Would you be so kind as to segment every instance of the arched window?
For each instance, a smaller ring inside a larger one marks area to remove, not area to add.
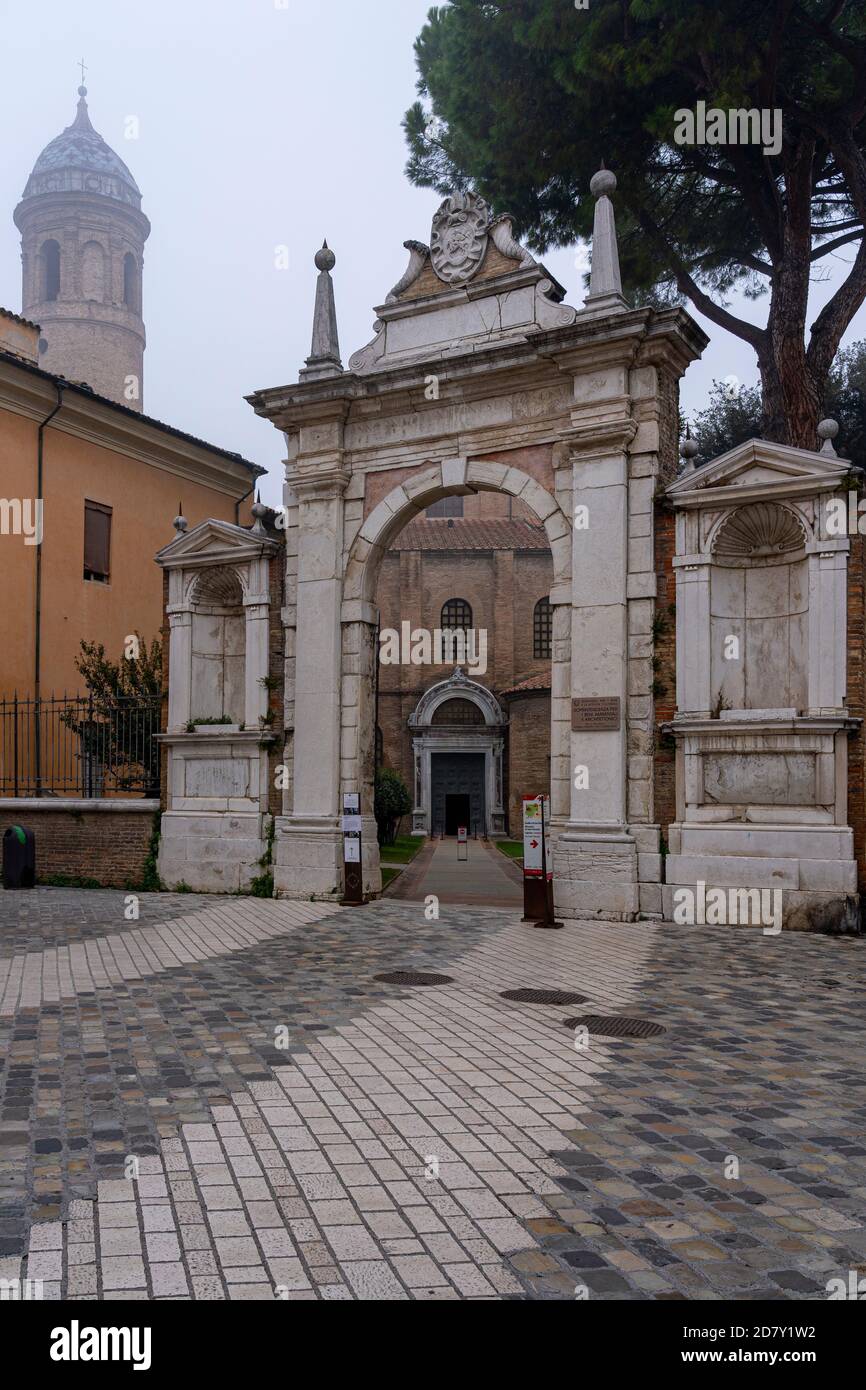
[[[434,711],[431,721],[431,725],[479,725],[485,722],[481,709],[473,701],[456,698],[447,700]]]
[[[140,312],[138,266],[135,258],[130,252],[124,256],[123,269],[123,298],[125,306],[135,313]]]
[[[460,598],[451,598],[444,604],[441,611],[440,626],[443,630],[465,630],[472,627],[472,609],[468,602]]]
[[[46,301],[58,300],[60,292],[60,247],[58,242],[52,239],[45,242],[41,249],[41,300]]]
[[[533,654],[535,659],[550,659],[552,654],[552,624],[553,612],[549,597],[545,596],[540,599],[535,606],[533,618]]]

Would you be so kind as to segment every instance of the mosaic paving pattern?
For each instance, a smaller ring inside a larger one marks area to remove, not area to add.
[[[124,894],[45,889],[0,896],[0,963],[10,980],[15,956],[33,952],[0,1026],[0,1278],[41,1280],[45,1298],[441,1298],[825,1298],[828,1279],[866,1268],[866,1100],[859,1034],[866,992],[865,943],[857,940],[637,924],[571,924],[559,933],[533,931],[513,911],[443,908],[441,921],[428,923],[415,903],[383,902],[365,910],[186,896],[142,896],[140,921],[124,922]],[[587,997],[586,1013],[638,1015],[664,1024],[664,1036],[630,1040],[571,1035],[566,1007],[504,1001],[500,991],[522,987],[565,989]],[[373,976],[391,970],[431,970],[453,976],[452,984],[418,990],[377,983]],[[58,970],[65,948],[89,943],[79,969]]]

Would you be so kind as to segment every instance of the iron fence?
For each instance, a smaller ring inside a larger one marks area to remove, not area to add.
[[[0,795],[17,797],[40,796],[94,797],[159,795],[159,746],[154,736],[160,732],[161,701],[157,698],[122,697],[109,702],[91,696],[24,698],[16,696],[0,699]]]

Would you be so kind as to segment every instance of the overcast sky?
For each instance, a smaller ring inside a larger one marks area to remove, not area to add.
[[[424,21],[430,0],[152,0],[130,5],[115,0],[0,0],[4,136],[0,148],[0,305],[21,310],[20,247],[12,216],[38,152],[74,118],[80,59],[84,57],[92,124],[131,168],[153,227],[144,256],[144,313],[148,333],[143,400],[147,413],[261,463],[271,471],[262,493],[270,503],[280,502],[282,436],[258,419],[242,397],[255,389],[293,381],[309,352],[315,275],[312,257],[325,236],[336,254],[335,284],[343,361],[372,337],[373,312],[406,266],[405,239],[427,241],[438,196],[407,184],[401,118],[416,94],[413,41]],[[682,387],[686,413],[702,408],[711,380],[733,374],[751,385],[757,375],[752,349],[695,315],[714,340],[701,362],[690,368]],[[568,290],[569,303],[583,303],[582,251],[574,247],[547,254],[544,262]],[[850,246],[820,264],[832,267],[832,281],[815,287],[813,318],[854,255]],[[861,309],[845,341],[866,336],[866,310]],[[764,305],[731,306],[761,322]],[[124,138],[129,116],[138,118],[139,139]],[[275,248],[288,247],[288,269],[277,269]]]

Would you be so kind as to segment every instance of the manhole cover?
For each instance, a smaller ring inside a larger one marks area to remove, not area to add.
[[[396,985],[420,987],[442,985],[451,983],[454,978],[446,975],[414,971],[396,971],[374,975],[374,979],[379,982]]]
[[[552,989],[528,988],[520,988],[500,993],[500,997],[513,1001],[530,1003],[554,1005],[564,1005],[585,1002],[587,997],[576,993]]]
[[[592,1033],[608,1037],[637,1037],[641,1038],[657,1036],[666,1032],[665,1027],[649,1020],[625,1016],[585,1015],[564,1020],[564,1025],[572,1030],[584,1025]]]

